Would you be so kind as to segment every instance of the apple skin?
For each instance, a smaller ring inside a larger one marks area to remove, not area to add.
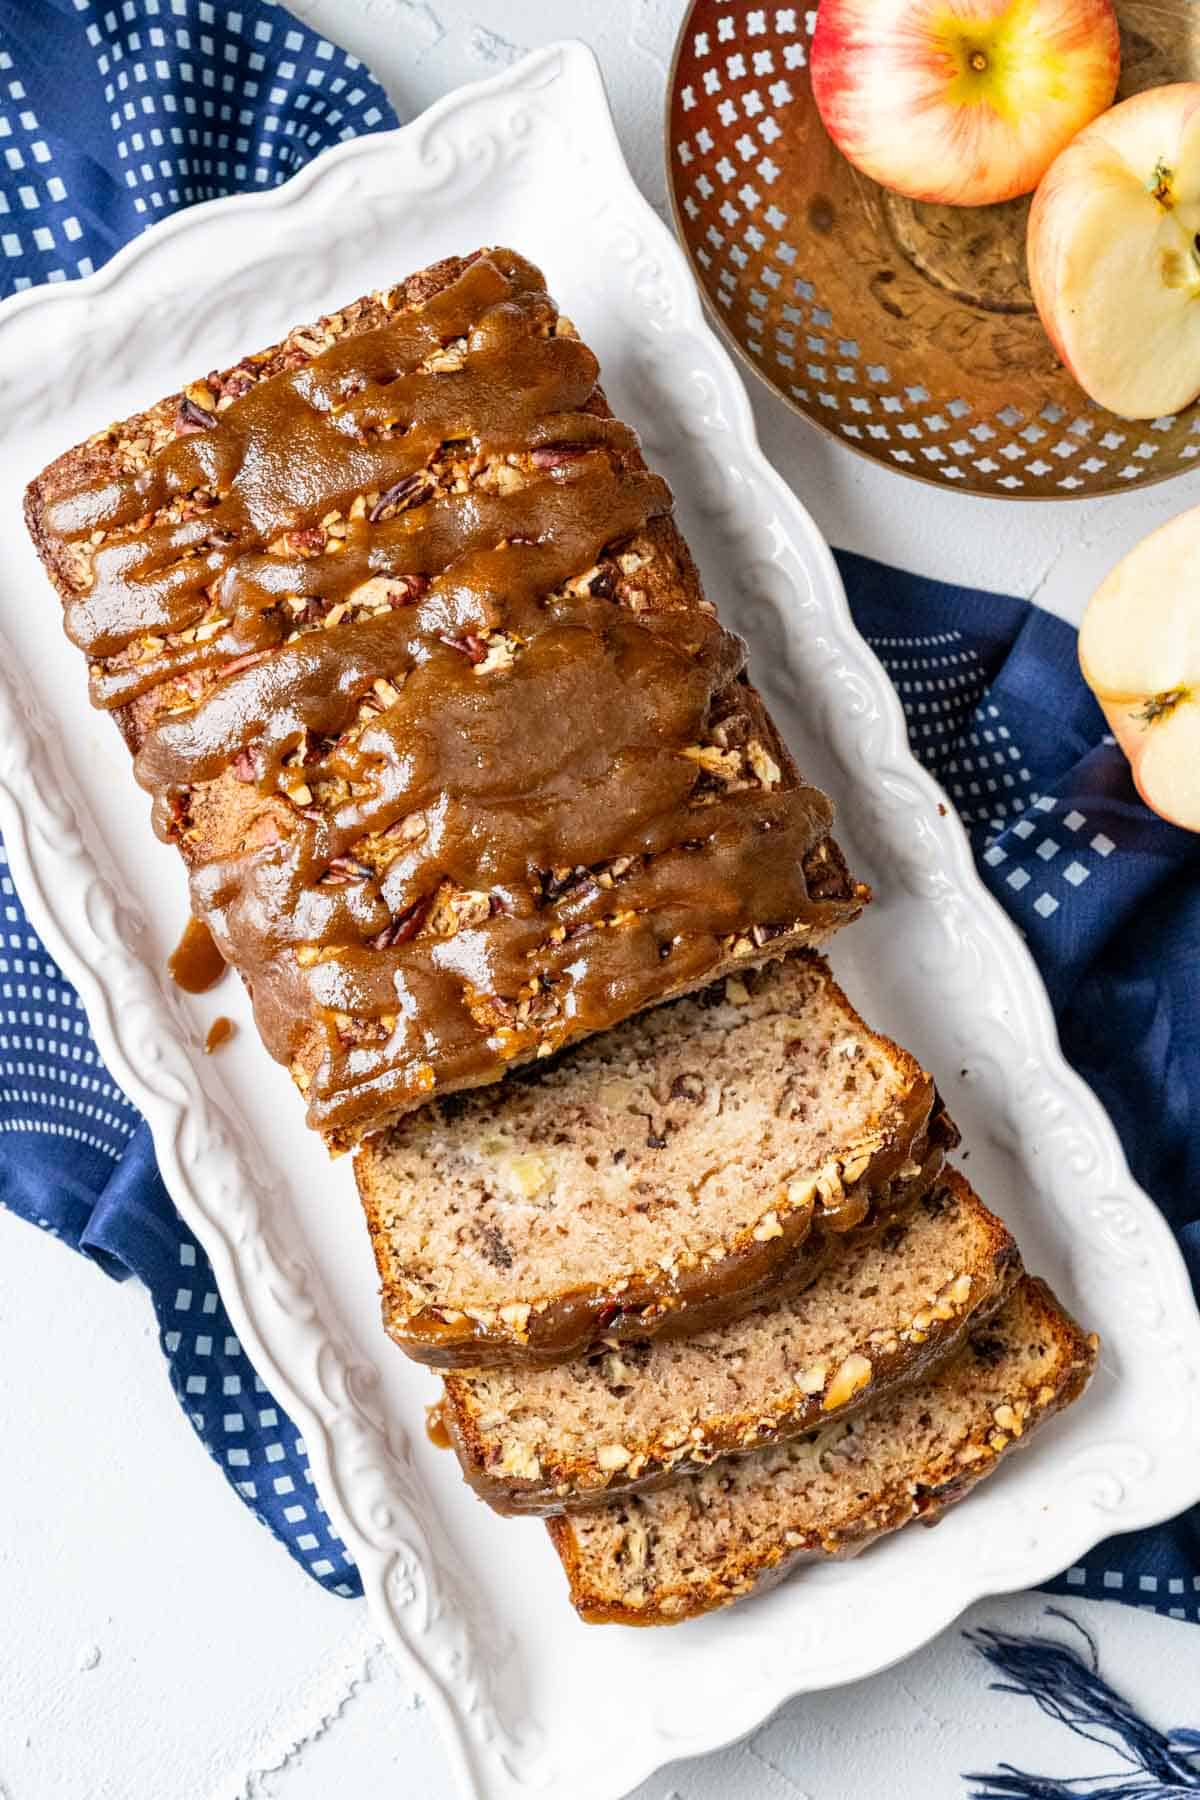
[[[880,184],[917,200],[967,206],[1003,201],[1033,190],[1054,158],[1080,129],[1112,103],[1119,73],[1118,25],[1109,0],[821,0],[810,55],[811,90],[827,131],[849,161]]]
[[[1028,221],[1027,256],[1032,293],[1043,325],[1064,365],[1092,400],[1125,419],[1149,419],[1180,411],[1200,393],[1200,260],[1196,252],[1196,233],[1200,228],[1200,82],[1153,88],[1126,100],[1086,127],[1050,166],[1035,196]]]
[[[1135,785],[1146,804],[1175,825],[1200,833],[1200,592],[1194,576],[1200,561],[1200,507],[1175,518],[1142,540],[1109,574],[1088,603],[1079,634],[1080,667],[1131,767]]]

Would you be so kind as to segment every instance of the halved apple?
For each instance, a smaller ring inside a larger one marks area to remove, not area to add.
[[[1184,513],[1143,539],[1112,571],[1088,603],[1079,635],[1080,666],[1130,764],[1138,791],[1151,808],[1180,827],[1200,832],[1200,591],[1195,574],[1200,563],[1200,507]]]
[[[1113,101],[1119,70],[1118,26],[1110,0],[820,0],[810,57],[812,92],[823,122],[844,156],[874,180],[913,199],[968,206],[1001,201],[1032,191],[1053,159],[1078,131]]]
[[[1027,247],[1031,290],[1044,326],[1064,364],[1091,398],[1124,418],[1145,419],[1177,412],[1200,394],[1200,83],[1180,83],[1149,90],[1119,104],[1087,127],[1055,160],[1039,187],[1029,215]]]

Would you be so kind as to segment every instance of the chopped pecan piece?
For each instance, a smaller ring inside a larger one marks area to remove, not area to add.
[[[467,657],[472,664],[481,664],[487,655],[487,646],[485,640],[472,632],[457,638],[448,634],[439,634],[440,641]]]
[[[371,940],[371,946],[376,949],[386,949],[410,941],[419,931],[432,904],[433,896],[427,896],[417,901],[402,913],[394,917],[390,924]]]
[[[435,484],[423,470],[400,480],[384,491],[369,512],[368,517],[370,523],[378,523],[391,514],[426,502],[435,493]]]
[[[348,855],[343,855],[332,858],[325,873],[321,879],[323,885],[339,885],[348,882],[368,879],[374,874],[370,866]]]
[[[531,452],[531,462],[536,469],[553,469],[580,460],[597,447],[589,444],[569,443],[539,447]]]
[[[177,414],[176,429],[177,435],[187,435],[198,430],[215,428],[218,423],[217,414],[200,405],[185,394],[180,401]]]

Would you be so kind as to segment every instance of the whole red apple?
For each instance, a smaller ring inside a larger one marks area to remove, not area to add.
[[[1119,70],[1118,27],[1109,0],[821,0],[811,50],[813,95],[826,129],[850,162],[881,184],[915,199],[967,206],[1006,200],[1033,190],[1056,155],[1082,127],[1113,102]]]

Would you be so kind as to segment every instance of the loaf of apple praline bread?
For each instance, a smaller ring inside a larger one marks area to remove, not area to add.
[[[309,1122],[342,1148],[433,1097],[476,1085],[721,974],[821,940],[858,913],[866,898],[832,840],[830,802],[802,779],[745,674],[745,645],[720,624],[674,522],[669,488],[645,467],[634,432],[609,414],[593,356],[547,296],[541,274],[513,251],[495,249],[449,259],[303,328],[70,449],[29,485],[27,525],[63,604],[66,632],[87,656],[93,703],[112,712],[130,746],[161,837],[179,846],[189,868],[192,909],[250,987],[261,1037],[306,1094]]]

